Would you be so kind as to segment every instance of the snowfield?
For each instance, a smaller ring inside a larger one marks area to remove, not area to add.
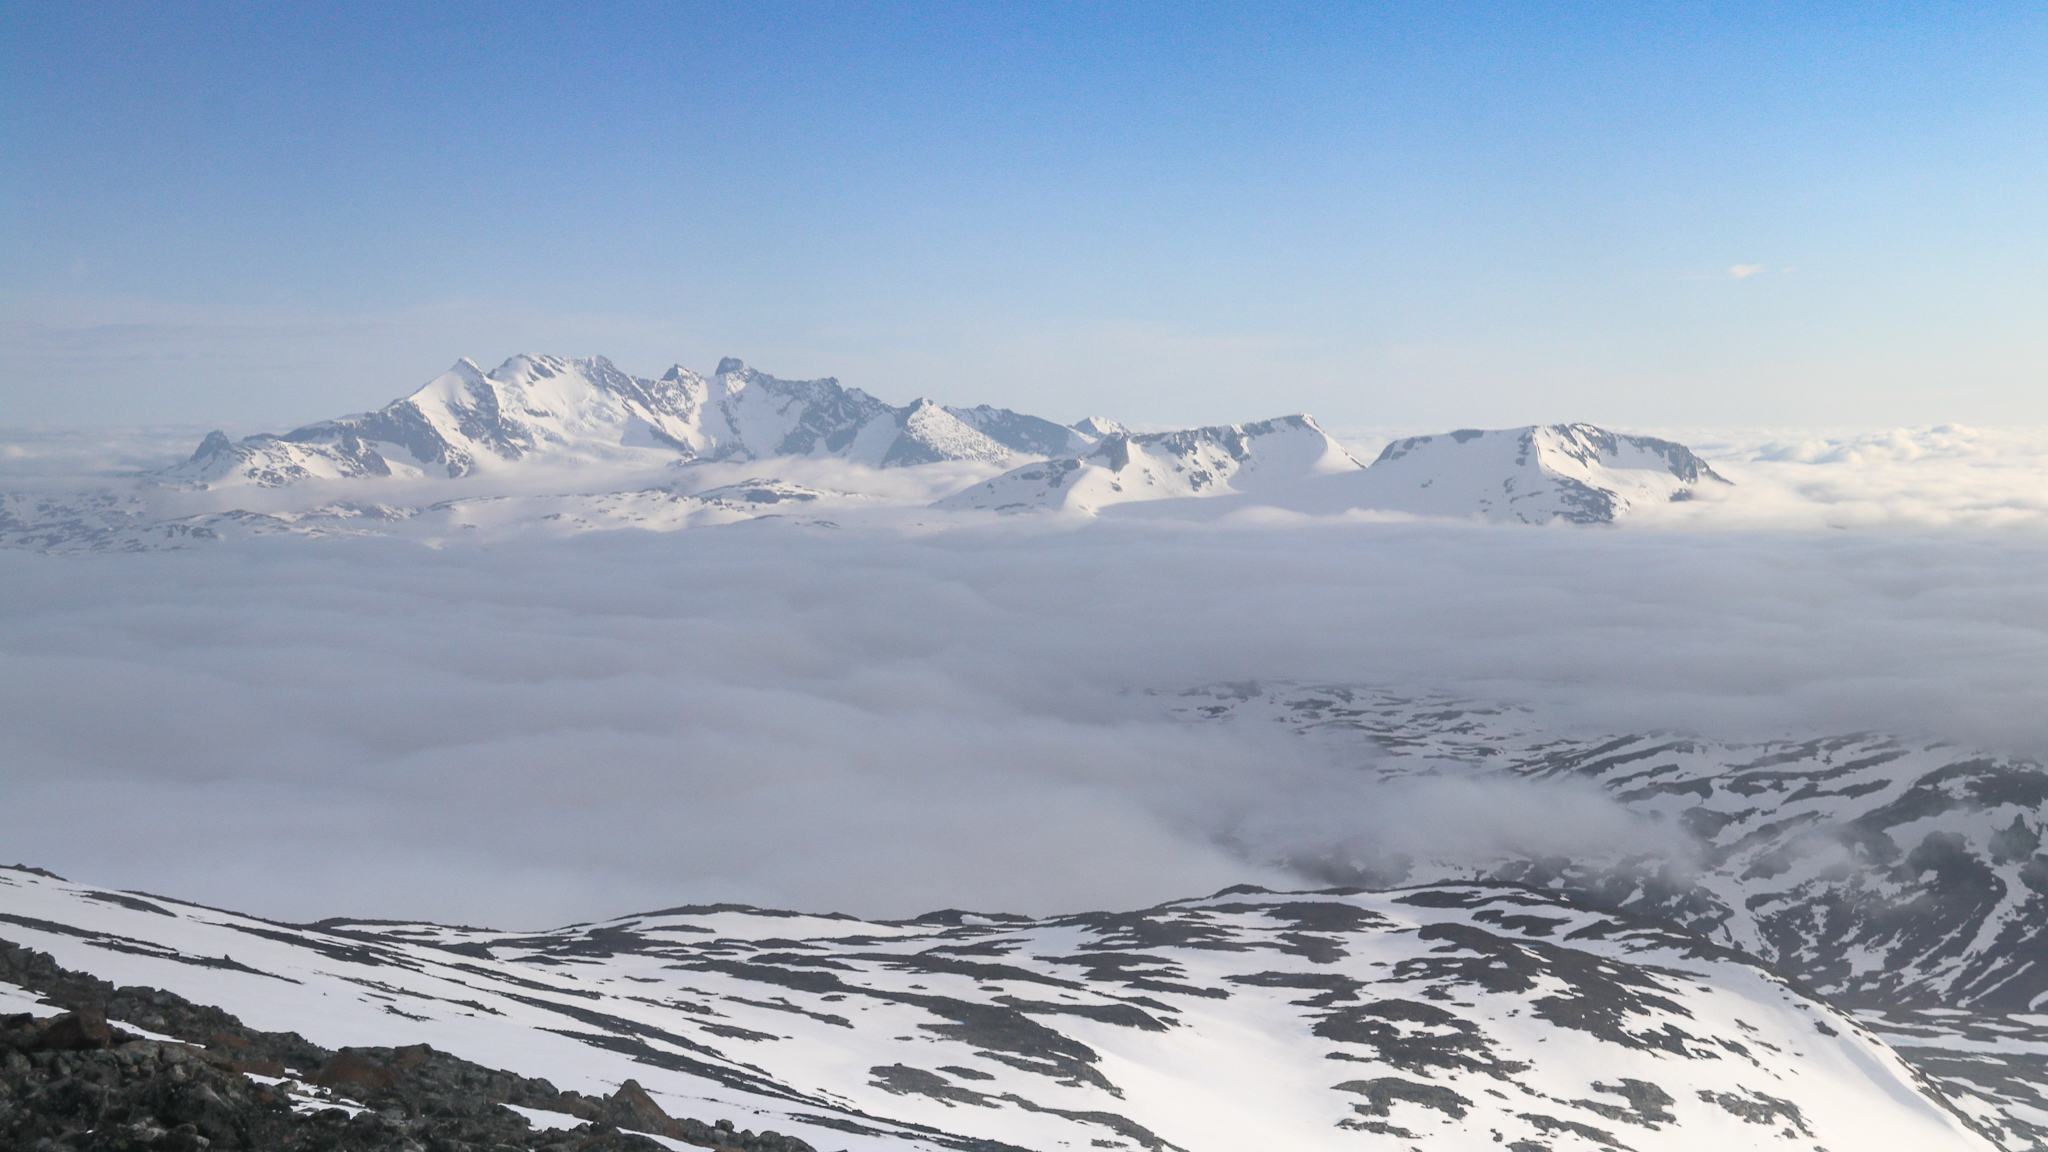
[[[887,923],[727,906],[680,908],[530,934],[386,922],[273,923],[151,895],[111,892],[20,869],[0,871],[0,933],[116,983],[157,986],[328,1046],[420,1043],[591,1094],[636,1078],[671,1115],[731,1115],[829,1149],[978,1148],[1333,1149],[1381,1146],[1460,1149],[1992,1148],[1985,1139],[1885,1044],[1850,1018],[1751,960],[1657,921],[1587,909],[1519,886],[1450,883],[1383,893],[1234,890],[1139,911],[1032,918],[952,912]]]

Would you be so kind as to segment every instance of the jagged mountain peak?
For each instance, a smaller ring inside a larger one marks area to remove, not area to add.
[[[678,363],[656,381],[632,376],[604,357],[570,358],[521,352],[487,373],[468,358],[383,408],[234,442],[209,438],[190,460],[151,475],[157,483],[181,487],[282,486],[307,480],[409,475],[458,477],[513,466],[530,459],[619,459],[650,451],[681,460],[759,459],[782,456],[838,457],[872,466],[893,467],[953,460],[1004,462],[1016,454],[1041,455],[1081,448],[1093,439],[1046,420],[984,405],[971,409],[947,408],[924,396],[899,409],[831,377],[786,381],[725,356],[710,380]]]
[[[206,435],[190,457],[187,463],[196,463],[223,451],[231,450],[232,442],[222,430],[214,430]]]
[[[885,465],[909,465],[951,460],[1005,461],[1012,455],[1011,449],[932,401],[921,398],[900,413],[899,421],[902,432],[881,461]]]
[[[583,370],[594,381],[619,370],[604,356],[569,358],[529,353],[519,353],[509,357],[487,375],[494,380],[503,382],[532,377],[549,378]]]

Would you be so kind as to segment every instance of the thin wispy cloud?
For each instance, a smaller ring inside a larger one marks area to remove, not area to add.
[[[1726,274],[1730,279],[1744,279],[1764,271],[1764,266],[1759,264],[1738,264],[1728,267]]]

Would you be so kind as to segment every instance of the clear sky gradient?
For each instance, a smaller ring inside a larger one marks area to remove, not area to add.
[[[179,422],[279,427],[385,403],[467,356],[491,365],[517,351],[604,356],[641,375],[736,355],[780,376],[834,375],[892,401],[994,402],[1066,420],[1096,413],[1153,424],[1240,421],[1305,409],[1333,424],[1484,426],[1581,419],[1616,425],[2048,423],[2048,11],[2038,5],[1532,4],[1107,5],[83,4],[17,0],[0,11],[0,425]]]

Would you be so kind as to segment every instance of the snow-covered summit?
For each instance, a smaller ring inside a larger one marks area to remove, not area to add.
[[[1034,455],[1054,457],[1084,452],[1104,436],[1122,428],[1105,420],[1096,423],[1111,425],[1107,430],[1099,430],[1087,419],[1069,427],[1044,419],[986,405],[980,405],[973,408],[950,407],[944,410],[958,420],[1019,452]]]
[[[1090,416],[1074,424],[1072,428],[1086,437],[1100,439],[1113,434],[1128,432],[1127,428],[1119,422],[1098,416]]]
[[[1675,442],[1616,433],[1582,423],[1412,437],[1390,443],[1369,468],[1361,465],[1307,416],[1297,415],[1259,423],[1136,435],[1098,419],[1073,426],[1077,433],[1102,435],[1089,451],[1022,466],[939,501],[934,508],[1089,513],[1124,503],[1232,497],[1219,503],[1161,505],[1178,513],[1208,516],[1253,503],[1313,514],[1373,510],[1527,523],[1611,523],[1641,505],[1689,499],[1701,485],[1729,483],[1686,447]]]
[[[788,456],[840,458],[880,468],[954,460],[1006,461],[1013,455],[1072,451],[1094,438],[1046,420],[996,408],[948,409],[926,399],[898,408],[831,378],[785,381],[725,357],[710,378],[677,364],[656,380],[631,376],[601,356],[582,360],[520,354],[487,373],[467,358],[409,395],[374,411],[318,422],[281,435],[264,434],[233,441],[218,433],[207,436],[191,459],[154,474],[156,481],[178,487],[283,486],[304,480],[416,474],[461,477],[531,460],[625,459],[648,452],[684,460],[749,460]]]
[[[1667,440],[1619,434],[1588,424],[1577,423],[1492,430],[1465,430],[1393,441],[1365,471],[1319,480],[1288,494],[1285,506],[1314,514],[1367,509],[1527,523],[1612,523],[1638,506],[1690,499],[1703,484],[1729,484],[1687,447]]]
[[[1226,495],[1323,475],[1358,471],[1362,466],[1306,415],[1292,415],[1252,424],[1212,426],[1181,431],[1134,435],[1120,430],[1108,433],[1087,453],[1023,466],[937,502],[935,508],[992,510],[1006,512],[1038,510],[1087,513],[1126,502]],[[1110,426],[1108,421],[1097,421],[1091,428]]]

